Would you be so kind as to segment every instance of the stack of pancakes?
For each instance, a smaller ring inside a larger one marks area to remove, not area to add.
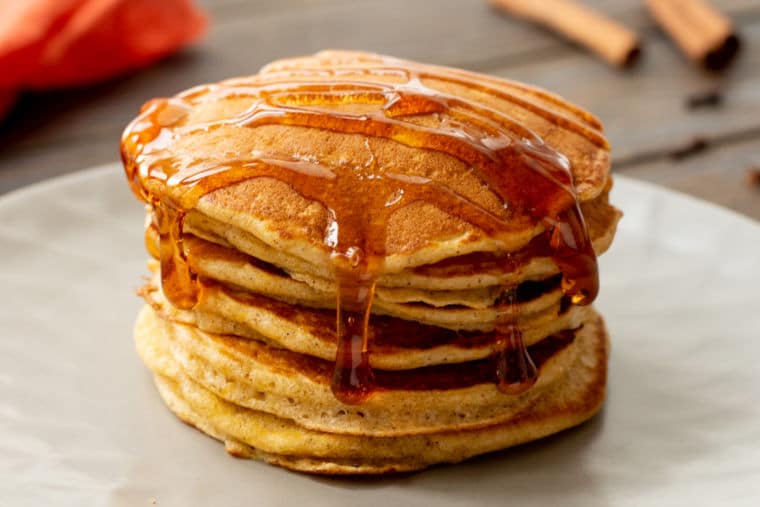
[[[609,148],[596,118],[549,93],[517,83],[459,71],[356,52],[324,52],[314,56],[274,62],[254,76],[191,89],[175,97],[150,101],[124,134],[121,151],[133,191],[147,203],[146,241],[153,276],[140,293],[147,300],[134,329],[139,354],[153,372],[161,396],[176,416],[225,443],[228,452],[312,473],[357,474],[414,470],[524,443],[575,425],[591,417],[603,402],[608,344],[603,322],[589,304],[595,295],[595,257],[611,244],[620,213],[608,203]]]

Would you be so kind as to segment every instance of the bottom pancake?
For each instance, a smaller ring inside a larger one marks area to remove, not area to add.
[[[259,460],[293,470],[326,475],[352,475],[394,473],[418,470],[423,467],[415,460],[410,460],[405,462],[397,460],[379,460],[359,462],[351,459],[332,459],[303,457],[266,452],[251,446],[234,437],[224,433],[196,412],[191,405],[183,398],[182,389],[175,380],[156,373],[154,380],[159,392],[166,404],[179,419],[225,444],[225,449],[230,455],[240,458]]]
[[[258,459],[295,470],[325,474],[370,474],[418,470],[435,464],[457,462],[479,454],[495,451],[543,437],[581,423],[595,414],[603,402],[605,390],[608,341],[601,317],[593,315],[577,334],[579,357],[557,382],[545,390],[528,406],[505,421],[485,427],[463,430],[454,428],[429,433],[383,437],[329,433],[305,428],[292,420],[237,405],[208,390],[185,373],[158,335],[160,326],[137,325],[136,332],[139,353],[155,374],[159,391],[170,409],[181,419],[213,437],[223,441],[229,453],[237,456]]]

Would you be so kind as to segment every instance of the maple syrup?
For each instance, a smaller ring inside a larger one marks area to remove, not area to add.
[[[305,198],[322,203],[332,216],[324,246],[330,250],[339,287],[336,308],[338,344],[332,385],[336,398],[345,403],[359,403],[372,393],[378,380],[393,374],[371,370],[368,326],[376,280],[384,260],[387,218],[400,207],[423,200],[495,237],[526,225],[542,225],[546,231],[540,251],[552,258],[562,272],[561,288],[572,304],[589,304],[599,291],[596,259],[574,189],[569,161],[533,132],[501,111],[427,86],[425,80],[446,82],[512,101],[604,147],[605,138],[587,126],[495,86],[491,80],[452,70],[418,65],[389,59],[382,65],[359,69],[294,69],[253,78],[250,82],[235,81],[195,88],[175,98],[150,100],[122,136],[122,157],[130,184],[137,197],[153,205],[159,234],[162,288],[168,300],[180,308],[192,308],[198,300],[198,282],[182,249],[182,219],[205,194],[250,178],[271,177],[287,184]],[[294,154],[274,154],[242,160],[187,160],[169,155],[167,149],[180,137],[198,130],[210,131],[223,126],[253,128],[263,125],[291,125],[393,140],[407,146],[444,153],[465,162],[508,208],[508,217],[500,217],[453,191],[442,182],[399,174],[375,164],[330,166]],[[503,392],[514,394],[529,388],[536,380],[537,368],[523,342],[518,322],[515,290],[506,299],[508,319],[495,323],[498,353],[488,361],[489,377]],[[255,103],[240,115],[198,125],[184,125],[184,120],[197,101],[223,100],[229,97],[252,97]],[[377,106],[370,112],[350,113],[333,106],[351,103]],[[438,127],[418,125],[407,118],[425,114],[440,118]],[[519,261],[511,255],[504,260],[504,271],[512,270]],[[392,74],[399,82],[374,81],[368,78]]]

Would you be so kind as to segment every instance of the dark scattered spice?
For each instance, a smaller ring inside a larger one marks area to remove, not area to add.
[[[709,140],[703,137],[696,137],[687,144],[675,148],[668,152],[668,156],[672,159],[677,160],[681,160],[705,151],[709,146]]]
[[[723,102],[723,96],[718,90],[711,90],[713,91],[702,92],[691,95],[687,98],[686,105],[688,109],[693,110],[705,108],[716,108],[721,106]]]

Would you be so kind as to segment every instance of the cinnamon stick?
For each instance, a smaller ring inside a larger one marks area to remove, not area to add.
[[[492,5],[509,13],[543,25],[586,47],[613,65],[623,67],[632,65],[637,59],[640,53],[640,42],[636,33],[624,26],[577,2],[570,0],[489,0]]]
[[[719,70],[727,66],[737,54],[740,47],[740,40],[730,19],[718,11],[705,0],[646,0],[646,4],[653,16],[660,25],[674,40],[690,59],[712,70]]]

